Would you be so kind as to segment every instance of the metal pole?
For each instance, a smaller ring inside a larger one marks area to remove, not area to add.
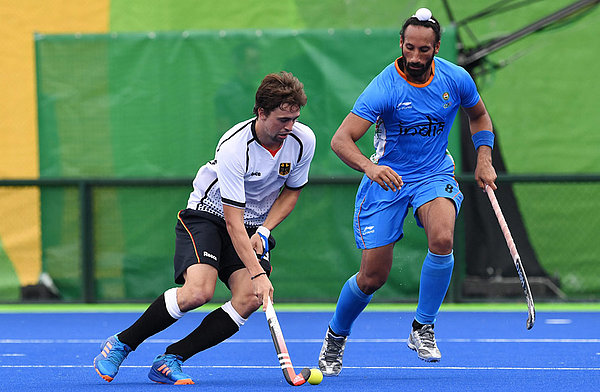
[[[79,182],[80,210],[80,243],[82,280],[83,300],[86,303],[96,303],[95,286],[93,247],[93,224],[92,201],[92,196],[91,185],[84,179]]]

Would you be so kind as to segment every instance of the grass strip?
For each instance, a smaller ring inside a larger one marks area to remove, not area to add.
[[[0,304],[0,313],[101,313],[124,312],[142,313],[148,307],[149,303],[113,303],[91,304],[59,303],[42,303],[23,304]],[[525,303],[515,302],[508,303],[451,303],[442,305],[441,312],[518,312],[527,310]],[[573,303],[569,302],[549,302],[545,303],[536,303],[536,312],[600,312],[600,303],[584,302]],[[321,312],[332,312],[336,309],[334,303],[282,303],[275,303],[276,311]],[[414,312],[417,304],[410,303],[371,303],[364,311],[397,312]],[[217,308],[221,304],[207,304],[195,311],[209,312]]]

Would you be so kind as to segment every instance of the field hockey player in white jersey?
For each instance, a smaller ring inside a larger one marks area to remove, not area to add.
[[[95,371],[109,383],[116,375],[123,360],[146,339],[170,326],[191,310],[198,308],[211,300],[218,278],[231,290],[231,300],[207,315],[198,327],[183,339],[168,346],[163,354],[156,356],[148,375],[152,381],[169,384],[194,384],[192,378],[181,370],[182,363],[197,353],[222,342],[237,332],[251,314],[267,303],[267,297],[273,298],[273,287],[269,279],[271,269],[270,254],[276,243],[270,232],[289,215],[295,206],[302,188],[308,181],[308,175],[315,148],[315,135],[309,127],[296,121],[307,100],[302,83],[289,72],[266,75],[256,93],[254,111],[255,117],[234,126],[222,136],[216,148],[215,158],[200,168],[193,182],[193,187],[186,208],[178,213],[174,262],[175,283],[183,286],[169,289],[159,296],[133,324],[121,332],[108,338],[102,345],[101,353],[94,359]]]

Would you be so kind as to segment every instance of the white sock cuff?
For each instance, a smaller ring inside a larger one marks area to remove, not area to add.
[[[181,318],[186,313],[181,311],[178,305],[177,300],[177,288],[172,288],[164,292],[164,296],[167,310],[171,317],[177,320]]]
[[[228,302],[221,306],[221,307],[231,318],[240,328],[247,320],[240,316],[239,314],[234,308],[231,303],[231,301],[228,301]]]

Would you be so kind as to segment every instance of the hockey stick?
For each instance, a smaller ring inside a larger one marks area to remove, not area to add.
[[[285,342],[280,325],[275,312],[270,298],[267,298],[268,303],[265,313],[273,341],[285,379],[291,386],[298,386],[304,384],[310,376],[311,372],[309,368],[303,368],[299,374],[295,373]]]
[[[526,325],[528,330],[532,328],[535,322],[535,308],[533,298],[526,274],[515,244],[498,202],[493,189],[486,185],[485,186],[485,191],[489,199],[505,239],[511,255],[526,298],[528,310],[528,317]]]

